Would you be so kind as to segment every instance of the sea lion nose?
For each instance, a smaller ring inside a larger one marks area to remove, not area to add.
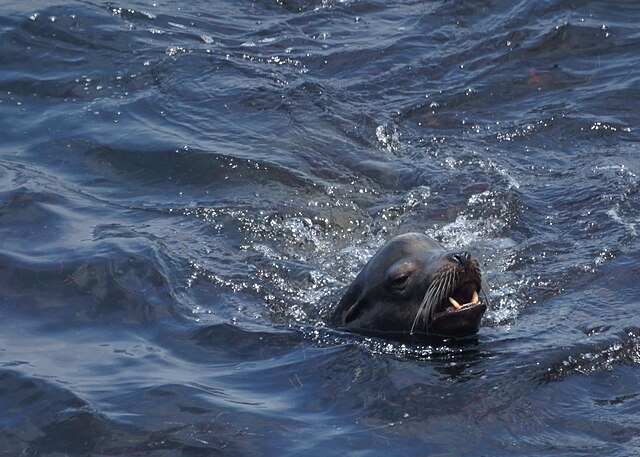
[[[463,267],[464,267],[468,264],[471,257],[471,255],[466,251],[460,251],[462,252],[458,252],[451,254],[451,259]]]

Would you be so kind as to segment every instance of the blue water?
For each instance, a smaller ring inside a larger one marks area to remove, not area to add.
[[[125,2],[24,0],[0,5],[0,456],[501,456],[636,456],[640,448],[640,193],[639,117],[640,88],[640,3],[633,1],[415,1],[383,2],[375,0],[133,1]],[[407,231],[425,232],[451,248],[464,246],[480,259],[491,287],[491,304],[476,342],[417,345],[345,334],[324,324],[341,291],[385,240]]]

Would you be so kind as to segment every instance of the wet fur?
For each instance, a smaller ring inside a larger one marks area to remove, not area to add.
[[[332,320],[333,324],[350,331],[363,332],[396,332],[410,335],[414,333],[428,333],[434,330],[434,318],[441,315],[449,297],[461,286],[472,283],[481,287],[479,293],[484,304],[488,303],[486,284],[482,277],[478,261],[465,253],[465,264],[456,264],[451,259],[457,252],[447,251],[435,241],[423,234],[409,233],[395,238],[382,247],[367,264],[344,294],[335,311]],[[394,289],[394,275],[406,265],[410,265],[410,276],[406,290]],[[485,307],[477,313],[477,322],[459,324],[477,328]],[[451,328],[452,316],[448,316],[447,331]],[[461,328],[459,333],[474,332],[472,330]]]

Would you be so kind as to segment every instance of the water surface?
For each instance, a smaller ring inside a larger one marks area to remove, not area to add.
[[[640,439],[639,198],[638,112],[640,73],[640,7],[637,2],[503,1],[141,1],[119,2],[27,0],[0,6],[0,272],[0,455],[57,456],[212,456],[441,455],[464,456],[637,455]],[[426,232],[450,248],[465,246],[482,261],[493,301],[475,343],[402,343],[341,333],[323,324],[338,295],[385,240],[408,231]]]

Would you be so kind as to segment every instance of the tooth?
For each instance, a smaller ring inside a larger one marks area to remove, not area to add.
[[[448,297],[449,301],[456,309],[461,309],[462,307],[454,298],[450,297],[449,298]]]
[[[477,291],[474,291],[471,302],[472,304],[476,304],[479,303],[479,297]]]

